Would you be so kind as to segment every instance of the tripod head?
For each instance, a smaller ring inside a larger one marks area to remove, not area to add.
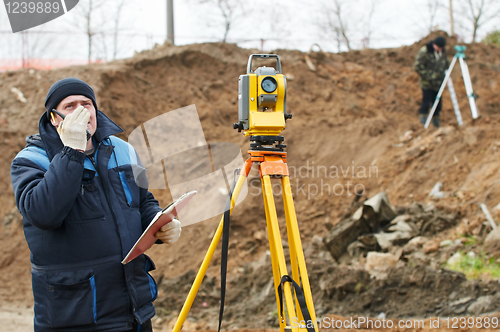
[[[251,146],[253,150],[283,151],[285,145],[280,143],[285,139],[279,135],[285,128],[286,120],[291,119],[292,115],[286,113],[286,78],[282,73],[280,60],[278,55],[270,54],[252,54],[249,58],[247,68],[247,74],[239,76],[238,95],[239,122],[233,124],[233,128],[241,132],[246,136],[250,136],[250,140],[254,142]],[[252,69],[252,61],[254,58],[263,59],[276,59],[276,68],[263,66],[258,68],[254,71]]]

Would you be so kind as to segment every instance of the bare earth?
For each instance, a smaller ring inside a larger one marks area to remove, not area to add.
[[[6,304],[2,304],[0,307],[0,324],[2,327],[2,331],[23,332],[28,332],[33,331],[33,312],[32,308],[28,307],[23,307],[13,306]]]

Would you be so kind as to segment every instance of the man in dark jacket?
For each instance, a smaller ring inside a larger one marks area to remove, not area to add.
[[[422,92],[422,103],[419,112],[419,116],[421,124],[425,124],[427,119],[429,110],[435,101],[440,87],[444,79],[446,70],[448,69],[449,63],[447,59],[445,49],[446,39],[439,35],[437,38],[431,41],[421,48],[416,57],[414,65],[414,68],[420,76],[419,81]],[[440,121],[439,114],[443,103],[440,100],[432,119],[432,122],[438,129],[440,125]]]
[[[76,78],[66,78],[55,83],[49,90],[45,103],[46,110],[39,122],[39,134],[27,138],[28,145],[14,159],[11,166],[11,178],[18,208],[23,217],[24,232],[31,252],[32,280],[34,299],[34,331],[151,331],[151,319],[155,313],[153,302],[157,295],[156,283],[148,272],[155,268],[153,262],[144,254],[125,265],[120,264],[122,260],[161,208],[151,193],[136,184],[132,167],[142,167],[135,151],[129,144],[113,135],[123,130],[98,109],[94,92],[88,84]],[[155,236],[164,243],[173,243],[178,239],[181,229],[179,221],[174,220],[163,227]],[[54,113],[53,108],[65,116],[64,120]]]

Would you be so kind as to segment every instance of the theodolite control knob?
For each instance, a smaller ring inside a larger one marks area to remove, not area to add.
[[[243,123],[239,122],[241,123],[233,123],[233,129],[237,129],[239,133],[240,132],[243,130]]]

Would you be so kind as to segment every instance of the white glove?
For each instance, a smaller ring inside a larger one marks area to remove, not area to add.
[[[87,144],[87,136],[86,131],[88,122],[90,118],[90,114],[87,109],[80,105],[74,112],[66,116],[64,120],[60,123],[57,129],[61,140],[65,146],[68,146],[76,150],[85,151]]]
[[[180,221],[174,218],[173,220],[165,225],[155,234],[155,238],[160,240],[164,243],[168,244],[172,244],[176,242],[180,236],[181,232],[181,225]]]

